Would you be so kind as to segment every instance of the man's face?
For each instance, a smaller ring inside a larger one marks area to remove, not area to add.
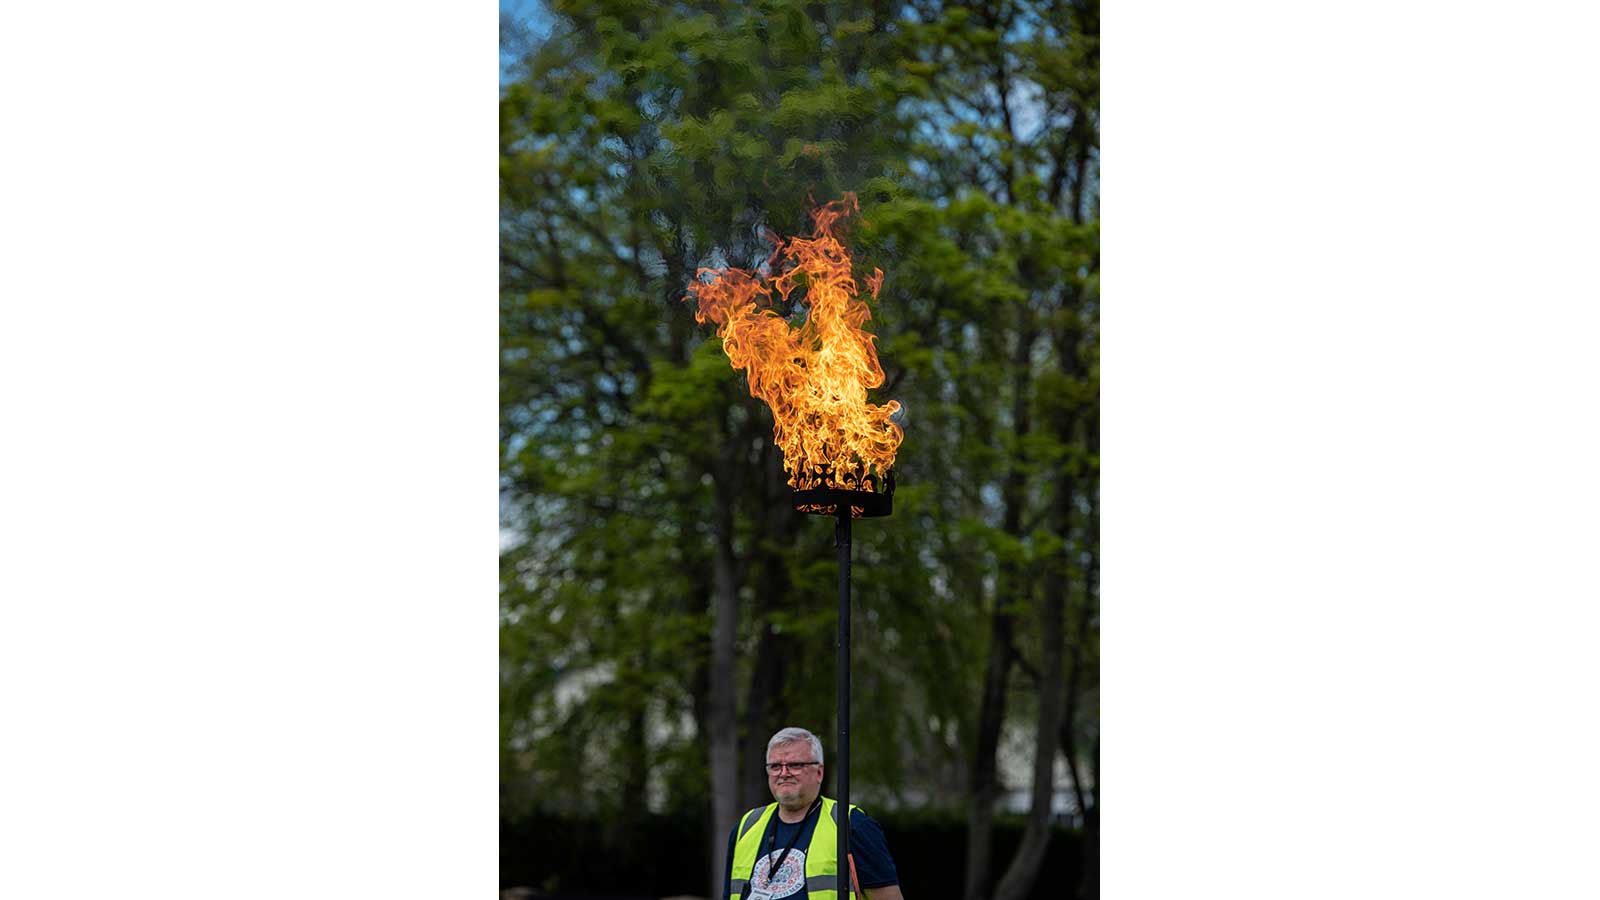
[[[808,763],[816,763],[808,742],[800,741],[781,744],[768,751],[767,758],[767,775],[770,788],[775,799],[786,809],[807,809],[819,794],[823,776],[822,766],[818,764],[804,765]],[[772,766],[779,763],[802,764],[797,766],[786,766],[774,772]]]

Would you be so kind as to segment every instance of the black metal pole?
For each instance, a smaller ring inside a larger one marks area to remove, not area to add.
[[[837,853],[839,880],[838,897],[846,898],[851,887],[848,851],[850,827],[849,804],[850,634],[851,508],[848,501],[837,505],[836,542],[839,566],[839,598],[837,655],[838,759],[837,801],[838,821],[837,833],[838,843]]]

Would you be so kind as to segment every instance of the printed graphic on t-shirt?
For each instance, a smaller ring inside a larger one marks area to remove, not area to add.
[[[805,855],[803,850],[797,847],[790,851],[781,868],[774,877],[769,878],[769,869],[775,858],[783,853],[780,848],[758,859],[752,872],[751,887],[769,891],[773,900],[780,900],[803,890],[805,883],[804,869]]]

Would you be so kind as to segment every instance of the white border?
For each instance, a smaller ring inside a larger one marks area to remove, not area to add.
[[[1597,719],[1600,511],[1596,256],[1600,202],[1593,86],[1600,82],[1593,9],[1540,1],[1505,14],[1475,4],[1144,3],[1104,8],[1103,881],[1105,898],[1568,897],[1592,892],[1600,789]]]
[[[0,732],[0,896],[300,897],[490,897],[497,888],[496,15],[492,8],[354,4],[100,3],[18,5],[0,16],[4,164],[0,166],[0,432]]]

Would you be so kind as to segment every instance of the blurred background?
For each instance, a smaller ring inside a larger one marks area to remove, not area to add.
[[[810,235],[809,208],[853,191],[861,206],[840,231],[860,271],[885,271],[870,323],[887,380],[869,399],[904,405],[894,514],[854,528],[851,798],[883,825],[907,898],[1098,897],[1098,3],[514,2],[502,1],[500,61],[501,481],[501,887],[505,896],[720,897],[724,846],[735,815],[771,800],[762,768],[767,737],[786,724],[808,727],[822,738],[834,789],[836,572],[832,519],[793,513],[770,416],[683,299],[697,266],[755,267],[772,252],[768,235]]]

